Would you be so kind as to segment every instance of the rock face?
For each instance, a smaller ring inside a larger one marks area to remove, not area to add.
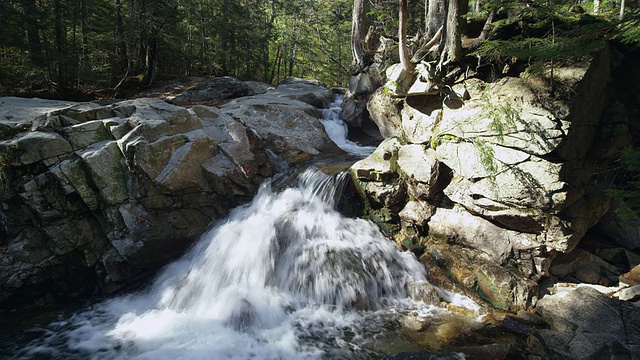
[[[374,93],[369,106],[372,118],[388,137],[370,157],[355,164],[350,171],[367,203],[367,214],[406,248],[425,253],[423,260],[430,266],[442,267],[448,274],[448,281],[440,281],[443,287],[461,287],[477,294],[499,308],[514,310],[530,307],[537,299],[536,281],[548,274],[554,255],[571,251],[585,234],[609,209],[609,199],[594,186],[594,169],[630,142],[628,137],[612,136],[611,126],[628,126],[625,121],[602,116],[609,105],[611,67],[608,48],[566,64],[555,73],[560,95],[552,98],[544,80],[532,76],[506,77],[490,84],[472,78],[454,89],[461,95],[453,102],[454,93],[443,96],[425,92],[416,92],[394,97],[393,87],[399,80]],[[441,238],[472,253],[462,256],[458,250],[446,256],[448,266],[459,266],[468,276],[462,280],[433,258],[444,249],[432,249],[430,238]],[[462,269],[470,257],[479,257],[490,271],[470,272]],[[497,284],[510,284],[514,291],[502,294],[498,291],[489,296],[481,291]],[[470,96],[461,104],[462,93]],[[399,116],[387,116],[399,110]]]
[[[198,105],[188,109],[154,98],[127,100],[104,106],[89,103],[79,104],[10,98],[1,98],[3,115],[0,130],[0,208],[0,302],[14,306],[27,298],[100,292],[107,293],[165,264],[183,251],[218,218],[231,208],[249,200],[263,180],[273,174],[275,166],[288,166],[315,156],[342,153],[329,139],[319,121],[316,107],[328,104],[334,94],[324,86],[299,80],[292,80],[261,95],[242,98],[221,108]]]
[[[536,334],[531,336],[529,343],[537,344],[541,352],[535,355],[545,355],[554,358],[604,359],[615,358],[638,359],[640,351],[640,308],[630,303],[611,298],[589,287],[580,287],[571,291],[545,296],[538,302],[537,311],[551,328],[538,330]]]

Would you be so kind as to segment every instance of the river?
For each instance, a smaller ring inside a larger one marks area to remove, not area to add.
[[[264,183],[251,203],[237,208],[203,235],[188,253],[165,268],[145,290],[98,303],[42,327],[30,329],[27,336],[2,350],[9,358],[22,359],[375,359],[387,352],[388,343],[399,337],[398,319],[405,314],[423,318],[437,315],[443,309],[408,298],[406,289],[408,285],[425,283],[425,270],[412,253],[403,252],[370,221],[342,216],[335,208],[349,174],[327,175],[313,166],[289,176],[285,181],[270,180]],[[324,124],[333,140],[348,152],[363,156],[374,150],[346,140],[346,127],[339,119],[339,102],[334,102],[331,109],[324,110]]]

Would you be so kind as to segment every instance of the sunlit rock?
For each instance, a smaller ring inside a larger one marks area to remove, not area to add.
[[[0,98],[3,113],[0,148],[8,161],[0,177],[0,248],[12,249],[0,266],[0,301],[7,300],[23,288],[36,289],[33,296],[45,296],[48,291],[75,294],[92,291],[98,286],[105,292],[113,291],[148,271],[160,267],[182,252],[219,217],[238,204],[248,201],[266,177],[274,175],[270,157],[279,157],[285,166],[307,160],[314,156],[344,153],[327,137],[315,106],[327,106],[333,97],[333,92],[321,83],[293,79],[276,88],[263,88],[264,95],[239,100],[222,109],[200,105],[189,109],[170,104],[158,98],[142,98],[105,105],[55,102],[36,99]],[[212,96],[217,90],[203,88],[201,93],[175,97],[176,101],[199,101],[195,96]],[[59,278],[70,278],[67,282],[44,288],[40,285]],[[12,298],[14,302],[31,299]]]
[[[373,96],[371,107],[379,112],[372,115],[381,128],[398,137],[403,145],[398,152],[398,168],[385,173],[388,179],[399,179],[400,184],[394,183],[395,188],[406,187],[405,197],[387,197],[385,203],[379,201],[381,192],[374,164],[357,163],[353,172],[371,205],[369,212],[374,220],[383,219],[382,226],[394,230],[393,238],[414,251],[429,242],[430,236],[443,236],[451,242],[490,256],[495,265],[512,265],[525,281],[537,281],[547,275],[556,253],[570,252],[609,209],[609,197],[593,185],[596,164],[607,164],[629,140],[627,122],[620,104],[610,100],[607,90],[610,74],[609,50],[605,48],[590,55],[557,65],[553,93],[548,81],[533,72],[522,72],[519,77],[504,77],[488,83],[476,78],[461,77],[453,89],[427,86],[430,74],[422,72],[418,79],[397,64],[387,68],[387,84]],[[634,231],[624,231],[612,221],[609,227],[612,235],[634,247]],[[535,300],[537,294],[524,294],[517,299],[503,302],[509,306],[523,306],[522,299]],[[588,281],[599,281],[593,271],[582,269],[577,276]],[[395,117],[386,115],[395,109],[400,116],[400,130]],[[523,286],[524,291],[535,291],[535,287]],[[476,285],[462,281],[464,287]],[[412,227],[414,234],[409,234],[407,226]],[[388,199],[397,199],[397,203],[389,203]]]
[[[378,88],[372,95],[366,106],[372,120],[376,125],[380,131],[381,135],[386,138],[393,137],[402,137],[402,121],[399,115],[399,104],[402,100],[395,99],[385,92],[385,88]]]

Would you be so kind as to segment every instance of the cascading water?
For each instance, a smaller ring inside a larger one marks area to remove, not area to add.
[[[433,307],[406,299],[406,284],[424,281],[424,268],[411,253],[402,252],[369,221],[344,217],[334,209],[348,175],[343,173],[331,177],[314,168],[307,168],[285,186],[276,186],[269,182],[264,183],[252,202],[236,209],[223,221],[209,231],[186,255],[166,268],[146,291],[97,304],[66,319],[27,332],[28,339],[0,349],[11,358],[20,359],[364,359],[372,357],[372,340],[394,324],[399,312],[420,310],[433,311]],[[369,154],[373,149],[346,141],[346,127],[339,118],[339,98],[325,113],[325,125],[335,142],[350,153]]]
[[[375,149],[375,147],[369,146],[361,146],[349,140],[348,139],[348,129],[346,123],[340,118],[341,110],[342,112],[341,106],[344,96],[339,94],[338,93],[328,109],[322,109],[322,122],[328,135],[333,142],[348,153],[364,156],[371,154]]]
[[[264,183],[252,203],[234,210],[229,217],[204,235],[199,243],[180,260],[167,267],[147,292],[111,300],[34,332],[39,338],[12,351],[15,358],[164,359],[260,359],[367,358],[362,346],[376,326],[380,328],[401,306],[406,283],[424,280],[424,270],[411,253],[401,252],[368,220],[345,218],[333,208],[347,174],[329,176],[312,167],[298,175],[293,186],[277,192],[270,183]]]

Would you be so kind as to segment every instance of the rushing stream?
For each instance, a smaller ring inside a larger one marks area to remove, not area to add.
[[[340,118],[341,110],[341,104],[343,100],[343,95],[337,95],[335,100],[331,103],[329,109],[321,109],[323,118],[322,122],[328,135],[334,143],[347,152],[352,154],[364,156],[368,155],[374,151],[376,147],[366,146],[361,146],[348,139],[348,129],[346,123]]]
[[[434,308],[406,298],[406,284],[424,281],[424,269],[411,253],[401,251],[380,233],[377,227],[366,220],[346,218],[334,209],[348,175],[329,176],[312,167],[287,180],[287,186],[265,182],[251,203],[233,210],[229,216],[207,232],[185,256],[167,267],[145,291],[103,302],[42,328],[29,330],[29,340],[4,349],[11,358],[68,359],[352,359],[376,357],[376,339],[386,331],[393,331],[398,314],[410,311],[427,313]],[[353,149],[358,145],[343,143]]]

